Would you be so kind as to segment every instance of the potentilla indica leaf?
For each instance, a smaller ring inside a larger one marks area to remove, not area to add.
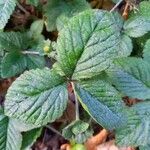
[[[0,3],[0,30],[4,28],[8,21],[15,8],[16,4],[16,0],[1,0]]]
[[[0,150],[20,150],[22,142],[22,137],[21,133],[17,130],[17,126],[15,124],[12,119],[10,119],[1,112],[0,113]]]
[[[46,26],[48,31],[53,31],[57,29],[59,30],[63,28],[64,24],[66,24],[69,20],[70,18],[87,9],[90,9],[90,5],[88,4],[86,0],[73,0],[69,1],[63,0],[49,0],[47,4],[44,9],[45,12],[44,15],[46,19]]]
[[[18,78],[17,79],[12,85],[9,89],[6,96],[5,107],[5,114],[9,116],[10,117],[14,117],[23,122],[36,125],[43,125],[54,121],[62,115],[66,107],[68,97],[67,90],[64,78],[60,76],[55,72],[49,69],[45,68],[46,69],[38,69],[25,72],[25,73]]]
[[[150,110],[150,102],[148,101],[146,102],[144,102],[137,104],[129,109],[131,109],[132,110],[128,110],[128,118],[127,125],[123,127],[123,128],[116,131],[116,141],[118,145],[123,146],[133,146],[135,147],[141,145],[145,146],[146,145],[150,144],[150,136],[149,138],[150,130],[150,116],[149,118]]]
[[[113,15],[107,11],[95,10],[89,10],[82,13],[81,13],[72,18],[66,26],[60,31],[59,36],[57,42],[57,51],[58,55],[57,59],[63,71],[66,75],[67,76],[75,80],[81,79],[84,78],[89,78],[98,74],[109,67],[112,61],[112,59],[118,56],[118,51],[120,47],[119,45],[120,41],[120,30],[122,29],[118,29],[119,24],[115,20]]]
[[[140,58],[136,58],[130,57],[132,58],[120,58],[116,60],[115,59],[115,63],[118,68],[113,70],[108,73],[113,83],[116,87],[119,90],[125,95],[123,96],[128,96],[132,98],[136,98],[145,100],[150,98],[150,68],[149,63],[145,61]]]
[[[87,139],[91,137],[93,133],[93,130],[91,129],[89,124],[81,120],[76,120],[74,121],[70,124],[64,128],[62,134],[66,139],[74,141],[76,143],[84,143]]]
[[[105,128],[110,130],[121,127],[122,126],[126,123],[126,119],[123,113],[123,111],[125,108],[125,106],[122,100],[121,96],[117,90],[108,83],[106,81],[100,80],[88,80],[90,81],[81,82],[80,85],[77,85],[76,88],[77,93],[80,101],[84,109],[91,115],[94,120]]]
[[[136,37],[140,37],[142,36],[150,31],[150,17],[149,13],[146,13],[150,11],[150,2],[148,1],[144,1],[142,2],[141,2],[137,8],[138,9],[135,14],[135,12],[131,13],[131,15],[130,15],[128,20],[125,22],[124,27],[124,32],[131,37],[138,38]]]
[[[35,37],[35,28],[32,27],[32,31],[30,35],[26,32],[25,33],[17,32],[1,32],[0,35],[0,45],[1,49],[6,53],[3,54],[5,54],[2,60],[1,74],[2,78],[6,78],[11,77],[18,75],[27,69],[44,68],[45,64],[45,60],[43,56],[30,54],[23,54],[24,51],[35,51],[37,52],[38,43],[40,43],[39,39],[42,28],[36,35],[36,39],[33,40],[33,34]]]

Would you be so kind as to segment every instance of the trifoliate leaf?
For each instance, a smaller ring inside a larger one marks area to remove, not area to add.
[[[16,4],[16,0],[1,0],[0,3],[0,30],[4,28],[8,21],[15,8]]]
[[[0,150],[20,150],[22,141],[22,137],[21,133],[17,130],[17,126],[14,123],[12,119],[10,119],[2,114],[1,112],[0,115]]]
[[[78,96],[79,99],[84,109],[91,115],[94,120],[105,128],[108,129],[113,129],[118,128],[124,124],[126,119],[125,119],[123,114],[123,110],[125,107],[122,101],[121,96],[115,89],[115,88],[105,81],[101,80],[88,80],[90,81],[81,82],[80,85],[81,86],[77,85],[76,89]]]
[[[144,99],[149,99],[150,97],[150,68],[149,64],[145,61],[139,58],[120,58],[115,61],[115,63],[119,68],[120,69],[115,69],[110,73],[110,77],[113,83],[117,88],[119,90],[125,95],[123,96],[128,96],[134,98]]]
[[[114,21],[114,17],[112,17],[112,14],[106,11],[95,10],[91,11],[87,11],[83,12],[72,18],[66,26],[60,31],[59,36],[57,42],[57,51],[58,55],[57,60],[66,76],[71,77],[72,75],[72,79],[77,80],[84,78],[89,78],[98,74],[102,71],[108,68],[111,64],[113,58],[118,56],[120,45],[119,47],[120,37],[120,31],[118,28],[118,24]]]
[[[32,37],[27,33],[11,32],[3,32],[1,33],[0,34],[0,46],[2,50],[8,51],[4,57],[2,59],[2,73],[1,73],[3,78],[6,78],[18,75],[24,71],[25,69],[42,68],[45,66],[45,60],[43,56],[40,56],[40,52],[39,51],[39,55],[27,54],[22,53],[25,51],[30,52],[28,51],[32,51],[32,49],[36,50],[36,51],[40,49],[38,47],[40,42],[38,41],[39,39],[33,41]],[[35,36],[35,30],[34,33],[32,32]],[[35,37],[38,38],[38,36]],[[43,39],[42,41],[44,41]]]
[[[5,105],[5,114],[9,116],[30,124],[39,125],[43,125],[54,121],[61,116],[66,107],[68,98],[66,86],[64,79],[55,72],[52,70],[46,68],[44,69],[39,69],[28,71],[21,75],[12,85],[9,89],[6,96]]]
[[[144,47],[143,54],[144,60],[150,63],[150,39],[148,40],[147,41]]]
[[[90,8],[89,4],[85,1],[87,0],[67,0],[69,1],[63,0],[50,0],[44,9],[45,11],[46,23],[47,29],[50,31],[56,30],[57,26],[57,22],[60,30],[61,26],[62,25],[62,29],[64,25],[69,19],[70,18],[75,15],[78,14],[78,13]],[[62,22],[64,23],[61,23],[61,25],[58,23]]]
[[[80,120],[77,120],[73,122],[66,127],[64,128],[62,133],[65,138],[71,141],[71,140],[77,143],[84,143],[88,138],[92,136],[93,133],[89,126],[89,124]]]
[[[116,132],[116,141],[118,145],[123,146],[136,146],[134,147],[141,145],[145,146],[146,145],[150,144],[150,136],[149,138],[150,130],[150,120],[149,116],[150,112],[150,102],[148,101],[149,102],[144,102],[137,104],[131,108],[129,109],[133,109],[134,113],[135,112],[134,114],[132,113],[129,115],[127,125],[120,129]]]

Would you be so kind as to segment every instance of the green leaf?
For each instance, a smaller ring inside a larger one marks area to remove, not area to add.
[[[16,5],[16,0],[1,0],[0,5],[0,30],[4,28],[8,21],[10,17],[10,16],[14,10]]]
[[[18,52],[16,51],[8,53],[7,53],[2,60],[1,65],[2,65],[1,68],[1,74],[2,78],[8,78],[13,76],[18,75],[23,72],[26,68],[26,63],[27,63],[25,59],[25,57]]]
[[[9,118],[5,116],[1,113],[0,116],[0,150],[20,150],[22,141],[22,137],[20,132],[17,129],[16,125],[14,124],[12,119],[9,119]]]
[[[124,107],[125,107],[122,100],[121,95],[119,95],[118,91],[115,90],[115,88],[105,81],[101,80],[88,80],[90,81],[81,82],[80,85],[82,86],[77,85],[76,88],[76,92],[77,90],[78,97],[84,109],[91,115],[94,120],[105,128],[108,129],[114,129],[119,127],[123,125],[124,124],[126,119],[124,118],[123,111]]]
[[[127,20],[124,25],[124,32],[131,37],[136,37],[134,38],[140,37],[149,32],[150,30],[150,20],[147,19],[141,16],[135,16],[137,17],[132,17]]]
[[[132,37],[140,37],[144,35],[145,34],[150,31],[150,17],[149,13],[146,13],[150,11],[150,1],[144,1],[139,4],[138,10],[135,14],[134,10],[129,17],[129,18],[125,23],[124,27],[125,31],[125,33]]]
[[[12,51],[12,50],[16,51],[17,50],[21,50],[19,51],[27,49],[28,45],[29,45],[29,41],[31,41],[31,38],[30,40],[26,33],[14,32],[0,32],[0,45],[1,49],[3,49],[7,51]]]
[[[139,8],[139,13],[143,16],[148,19],[150,19],[150,14],[146,12],[149,12],[150,10],[150,1],[144,1],[140,3]]]
[[[148,40],[147,41],[144,47],[143,54],[144,60],[150,63],[150,39]]]
[[[138,9],[139,10],[135,13],[133,13],[132,12],[131,17],[140,16],[144,17],[146,19],[150,20],[150,14],[146,12],[149,12],[150,10],[150,1],[143,1],[141,2],[140,3]]]
[[[63,129],[62,135],[67,139],[71,141],[71,140],[74,141],[76,142],[74,143],[84,143],[88,138],[92,136],[93,133],[89,126],[89,124],[80,120],[77,120],[73,122]]]
[[[129,115],[127,125],[120,129],[116,132],[116,141],[118,145],[123,146],[133,146],[135,147],[141,145],[145,146],[146,145],[150,143],[150,136],[149,138],[150,130],[150,116],[149,118],[150,110],[150,102],[148,101],[146,102],[144,102],[137,104],[131,108],[135,112],[134,114],[132,113]]]
[[[48,31],[51,31],[56,30],[57,26],[57,22],[59,22],[59,24],[62,20],[63,21],[62,25],[64,25],[63,22],[64,24],[64,19],[65,17],[65,21],[66,23],[69,19],[70,18],[75,15],[78,14],[78,13],[90,8],[90,7],[86,1],[87,0],[67,0],[69,1],[63,0],[49,0],[47,4],[45,8],[44,7],[45,13],[45,17],[47,18],[46,20],[46,24]],[[59,27],[60,29],[60,24]],[[63,16],[63,20],[62,18]]]
[[[37,128],[39,129],[34,129],[30,131],[23,133],[23,137],[21,150],[29,150],[32,145],[41,134],[42,128]]]
[[[145,61],[139,58],[120,58],[115,61],[115,63],[118,67],[120,69],[115,69],[112,71],[108,73],[114,85],[126,96],[128,96],[134,98],[144,99],[149,99],[150,97],[150,68],[149,64]]]
[[[37,20],[35,21],[34,21],[31,25],[29,33],[31,37],[36,39],[39,38],[39,35],[40,37],[43,30],[44,25],[44,21],[42,20]]]
[[[57,51],[58,55],[57,59],[59,64],[66,76],[71,78],[72,75],[72,79],[77,80],[84,78],[89,78],[98,74],[102,71],[108,68],[111,64],[113,58],[118,56],[120,45],[119,46],[120,38],[120,29],[118,29],[118,25],[114,20],[114,18],[112,14],[106,11],[95,10],[91,11],[89,10],[79,14],[71,19],[70,20],[68,24],[60,31],[59,36],[57,42]]]
[[[120,46],[119,57],[122,56],[126,57],[124,56],[130,56],[131,53],[133,48],[132,40],[127,36],[126,35],[122,35],[120,39]]]
[[[27,64],[27,68],[29,69],[44,68],[46,63],[45,60],[45,58],[43,56],[35,55],[28,54],[24,57],[26,57]],[[32,49],[31,49],[27,51],[32,51]]]
[[[140,145],[139,150],[149,150],[150,149],[150,145],[145,145],[147,146],[141,146]]]
[[[64,82],[66,81],[62,77],[52,70],[46,68],[44,69],[39,69],[28,71],[27,71],[16,80],[9,89],[6,96],[5,105],[5,114],[9,116],[17,119],[27,123],[29,124],[40,125],[44,125],[48,123],[48,122],[52,122],[54,121],[62,115],[66,107],[68,98],[66,85]]]

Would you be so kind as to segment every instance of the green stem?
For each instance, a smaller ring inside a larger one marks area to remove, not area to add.
[[[75,102],[76,114],[76,120],[80,120],[79,113],[79,102],[77,96],[77,92],[76,94],[74,83],[72,81],[71,83],[74,93],[75,98]]]
[[[121,0],[117,3],[116,4],[110,11],[111,12],[112,12],[121,4],[123,0]]]
[[[61,136],[62,137],[63,137],[61,133],[54,128],[48,125],[44,126],[49,129],[55,133]]]
[[[21,53],[26,55],[27,54],[36,55],[40,55],[40,53],[35,51],[21,51],[23,52]]]

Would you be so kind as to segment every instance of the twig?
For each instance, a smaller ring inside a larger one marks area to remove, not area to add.
[[[40,53],[35,51],[22,51],[22,54],[27,54],[36,55],[40,55]]]
[[[63,137],[61,133],[54,128],[48,125],[44,126],[49,129],[55,133],[61,136],[62,137]]]
[[[111,12],[112,12],[121,4],[123,0],[121,0],[117,3],[116,4],[110,11]]]
[[[128,15],[129,3],[127,2],[126,4],[122,15],[124,19],[127,19]]]
[[[72,87],[74,92],[75,99],[76,113],[76,120],[79,120],[80,119],[79,114],[79,103],[77,97],[76,90],[75,92],[75,87],[73,82],[71,82]]]
[[[17,4],[18,8],[22,11],[27,15],[31,14],[23,7],[22,8],[22,4],[21,6],[19,2],[17,2]]]

